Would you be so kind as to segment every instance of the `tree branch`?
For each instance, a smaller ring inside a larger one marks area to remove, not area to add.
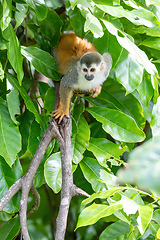
[[[20,204],[19,214],[20,216],[21,227],[23,238],[26,240],[30,240],[30,239],[27,227],[27,213],[26,215],[27,209],[27,205],[28,195],[30,190],[32,186],[34,177],[40,163],[49,144],[56,135],[55,133],[57,132],[57,126],[53,119],[52,124],[49,124],[49,125],[34,155],[30,165],[27,172],[22,178],[22,194]]]
[[[72,197],[78,195],[82,195],[87,197],[91,196],[85,192],[79,188],[78,188],[73,184],[72,163],[72,156],[71,139],[71,135],[72,125],[71,118],[67,120],[66,121],[66,122],[60,126],[60,131],[63,136],[63,142],[62,144],[61,139],[58,139],[60,147],[61,153],[62,176],[61,199],[60,206],[58,216],[56,222],[56,235],[55,240],[64,240],[67,224],[67,220],[70,203]]]
[[[61,199],[60,206],[58,216],[56,222],[56,235],[55,240],[62,240],[64,239],[66,230],[68,213],[71,199],[72,197],[71,189],[73,185],[72,163],[72,159],[71,142],[71,131],[72,127],[71,118],[70,118],[65,125],[61,126],[60,129],[61,133],[63,136],[64,143],[63,145],[59,138],[58,141],[60,146],[61,154],[62,175]]]
[[[52,124],[49,124],[49,125],[37,149],[34,155],[30,165],[26,174],[14,183],[5,194],[0,201],[0,211],[4,210],[3,209],[13,196],[21,189],[22,191],[19,213],[20,217],[21,227],[23,238],[26,240],[30,240],[27,227],[27,213],[26,215],[27,209],[27,205],[28,195],[31,188],[33,191],[33,180],[38,167],[40,163],[49,144],[56,135],[58,135],[58,130],[57,123],[52,120]]]
[[[34,155],[30,165],[25,175],[23,176],[13,184],[5,194],[0,201],[0,211],[4,210],[3,209],[13,196],[21,189],[22,191],[21,199],[20,204],[19,213],[21,225],[21,229],[22,235],[24,240],[30,240],[30,239],[27,227],[27,215],[31,213],[38,208],[40,201],[39,195],[37,191],[33,185],[33,180],[39,165],[50,142],[51,142],[53,138],[57,138],[60,148],[61,152],[62,172],[62,178],[61,199],[59,211],[58,216],[56,222],[57,227],[56,230],[56,235],[55,240],[64,240],[66,230],[68,213],[71,199],[74,196],[79,194],[88,197],[89,195],[77,187],[73,184],[72,163],[71,135],[72,124],[71,119],[64,119],[62,125],[58,126],[56,120],[50,120],[50,123],[36,151]],[[35,198],[35,203],[31,209],[27,212],[27,204],[28,196],[30,189]]]
[[[81,189],[79,188],[75,185],[73,185],[72,188],[72,196],[76,196],[81,195],[81,196],[90,197],[90,195]]]
[[[0,202],[0,213],[6,205],[11,199],[21,188],[21,178],[19,179],[12,185],[1,199]]]

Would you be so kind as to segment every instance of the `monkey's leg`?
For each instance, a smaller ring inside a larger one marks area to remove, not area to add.
[[[70,118],[69,113],[71,99],[73,94],[73,90],[70,88],[64,87],[66,88],[60,87],[60,100],[58,108],[54,111],[53,110],[51,118],[52,116],[54,119],[58,119],[59,118],[58,124],[60,124],[64,116],[67,116],[65,117]]]

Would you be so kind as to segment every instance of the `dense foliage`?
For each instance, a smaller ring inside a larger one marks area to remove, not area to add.
[[[107,80],[104,84],[101,94],[96,98],[83,95],[73,97],[71,106],[72,120],[72,139],[74,183],[92,196],[84,201],[82,197],[75,197],[72,201],[70,212],[66,239],[82,239],[86,240],[97,239],[126,239],[130,240],[139,239],[160,239],[160,201],[160,108],[159,85],[160,61],[160,0],[67,0],[65,6],[61,0],[13,0],[0,0],[0,151],[0,199],[10,186],[25,173],[37,147],[46,129],[54,104],[55,97],[53,80],[57,82],[60,78],[55,60],[51,54],[52,48],[56,46],[61,33],[68,30],[73,30],[78,36],[86,38],[93,43],[100,53],[109,52],[113,60],[112,70]],[[53,239],[55,228],[55,221],[59,204],[59,192],[61,188],[61,168],[59,147],[55,139],[49,146],[35,176],[34,183],[41,195],[41,204],[39,210],[28,219],[28,226],[31,239]],[[16,236],[20,229],[19,219],[17,215],[21,193],[17,193],[0,214],[1,227],[0,232],[1,239],[11,240]],[[28,206],[32,204],[32,195],[28,200]]]

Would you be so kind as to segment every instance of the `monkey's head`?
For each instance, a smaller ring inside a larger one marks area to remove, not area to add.
[[[82,75],[84,75],[85,79],[89,81],[92,81],[95,77],[96,76],[101,72],[99,71],[103,71],[104,67],[104,64],[102,56],[97,52],[88,52],[82,56],[79,63],[79,69]]]

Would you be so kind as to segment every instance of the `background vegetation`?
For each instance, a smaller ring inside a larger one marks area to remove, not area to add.
[[[92,42],[100,53],[109,52],[113,60],[112,70],[107,80],[104,84],[101,94],[95,99],[90,96],[74,96],[71,107],[72,117],[72,140],[74,180],[75,184],[90,194],[90,198],[84,200],[84,197],[73,197],[71,204],[66,239],[90,240],[95,239],[112,239],[116,240],[125,239],[131,240],[138,239],[160,239],[160,212],[159,207],[160,201],[160,106],[159,89],[160,57],[160,0],[68,0],[64,2],[56,0],[30,0],[0,0],[0,21],[1,25],[0,34],[0,199],[11,185],[25,173],[37,147],[47,127],[48,121],[54,106],[54,85],[51,79],[57,82],[60,78],[55,60],[51,55],[52,48],[56,46],[61,33],[65,31],[72,30],[79,36]],[[41,163],[34,179],[34,184],[41,196],[41,204],[39,210],[28,218],[28,226],[31,239],[54,239],[55,223],[59,205],[61,184],[61,169],[59,147],[55,139],[49,146]],[[0,214],[0,238],[10,240],[17,236],[20,229],[18,213],[20,197],[20,191],[6,206]],[[28,200],[28,207],[32,206],[32,195]]]

